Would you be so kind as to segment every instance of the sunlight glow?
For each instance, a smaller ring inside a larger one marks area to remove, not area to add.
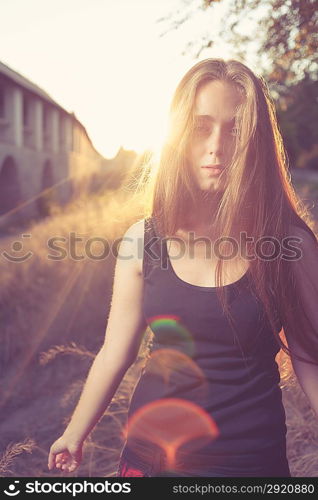
[[[30,0],[26,2],[12,0],[2,3],[2,26],[0,36],[3,62],[39,86],[68,111],[73,111],[85,127],[97,150],[109,158],[114,157],[120,146],[141,153],[147,148],[159,152],[166,131],[168,109],[173,92],[180,78],[194,63],[194,52],[189,50],[182,53],[189,42],[195,42],[206,36],[215,37],[220,21],[228,0],[215,4],[212,9],[201,11],[197,7],[178,30],[168,29],[172,22],[158,23],[159,18],[171,15],[185,4],[180,0],[144,1],[112,0],[104,1],[70,0],[66,2],[59,0]],[[228,45],[219,37],[211,48],[204,50],[199,57],[229,57],[233,55]],[[202,3],[198,0],[192,5]],[[166,31],[166,36],[159,36]]]

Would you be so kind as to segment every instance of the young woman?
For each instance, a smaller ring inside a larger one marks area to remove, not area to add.
[[[145,218],[129,227],[120,245],[116,265],[112,301],[104,344],[94,360],[79,402],[64,433],[50,448],[48,466],[72,472],[81,461],[83,443],[106,409],[127,370],[135,361],[144,332],[149,326],[153,336],[148,358],[130,402],[126,438],[117,472],[117,476],[291,476],[286,454],[286,423],[281,391],[279,370],[275,358],[281,348],[290,355],[295,373],[314,411],[318,416],[318,311],[318,245],[309,214],[296,195],[292,186],[273,104],[265,82],[242,63],[234,60],[207,59],[197,63],[183,77],[174,94],[170,111],[170,129],[163,147],[158,168],[153,175],[145,173],[146,182],[142,183],[150,202]],[[288,348],[281,339],[280,333],[284,334]]]

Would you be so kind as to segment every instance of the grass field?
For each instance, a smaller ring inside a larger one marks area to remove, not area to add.
[[[127,206],[126,194],[108,191],[102,196],[81,199],[69,207],[44,220],[35,222],[23,232],[31,235],[23,240],[23,249],[20,253],[11,249],[13,241],[21,241],[21,234],[2,237],[1,248],[11,254],[20,255],[32,252],[31,257],[22,262],[12,262],[2,256],[2,285],[0,293],[1,332],[2,338],[1,360],[2,374],[1,380],[0,465],[0,476],[63,476],[69,474],[47,470],[47,458],[50,445],[62,433],[78,399],[90,366],[103,341],[110,304],[115,257],[111,254],[104,258],[96,258],[103,250],[96,241],[88,247],[88,242],[93,236],[113,241],[121,237],[124,231],[138,216],[138,206],[134,214]],[[123,440],[122,431],[130,396],[145,359],[150,332],[147,330],[137,361],[127,372],[103,418],[92,432],[85,444],[82,464],[72,476],[105,477],[115,474]],[[318,422],[294,375],[290,376],[290,361],[282,351],[277,355],[281,373],[281,381],[288,428],[288,455],[292,476],[318,476]],[[51,237],[65,238],[58,244],[64,249],[72,248],[75,252],[58,261],[47,256],[56,254],[47,247]],[[318,185],[307,187],[299,181],[297,187],[304,197],[317,197]],[[72,232],[83,239],[69,248]],[[89,247],[95,258],[88,257]]]

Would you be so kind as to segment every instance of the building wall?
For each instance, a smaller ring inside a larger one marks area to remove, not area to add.
[[[19,86],[0,75],[0,227],[9,221],[18,220],[29,216],[38,215],[41,210],[40,195],[45,188],[47,194],[51,193],[53,198],[60,203],[68,202],[72,193],[78,194],[88,178],[100,169],[103,159],[92,146],[84,128],[76,118],[51,102],[47,102],[41,97]],[[9,168],[15,169],[15,174],[10,175]],[[18,185],[14,188],[10,186],[13,182]],[[19,204],[16,198],[19,191]],[[53,183],[54,187],[50,189]]]

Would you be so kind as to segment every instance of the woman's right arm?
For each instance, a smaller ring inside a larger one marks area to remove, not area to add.
[[[120,243],[116,263],[111,306],[103,345],[96,356],[88,374],[81,396],[68,425],[60,439],[53,443],[50,450],[48,464],[49,470],[63,459],[60,444],[71,443],[75,450],[79,448],[106,410],[128,368],[133,364],[137,357],[142,339],[147,326],[142,310],[143,283],[142,268],[142,255],[138,255],[138,248],[143,248],[140,241],[144,233],[144,221],[142,220],[129,227]],[[67,452],[64,456],[65,462],[77,463],[68,470],[74,470],[81,458],[78,453],[75,462],[70,461]],[[58,453],[61,460],[54,461]],[[61,469],[68,469],[63,465]]]

